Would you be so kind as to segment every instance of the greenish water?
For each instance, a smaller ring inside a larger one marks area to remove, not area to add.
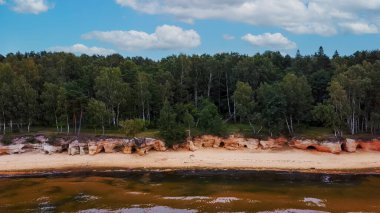
[[[372,175],[335,175],[268,172],[215,171],[138,172],[116,171],[108,172],[96,172],[61,174],[60,175],[46,174],[36,177],[22,177],[0,178],[0,212],[261,212],[308,212],[312,211],[321,212],[380,212],[380,176]]]

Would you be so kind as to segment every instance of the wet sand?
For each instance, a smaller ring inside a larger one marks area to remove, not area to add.
[[[0,172],[40,171],[53,170],[78,169],[80,170],[93,169],[121,168],[126,169],[236,169],[269,170],[315,170],[313,171],[324,170],[340,171],[347,170],[360,170],[379,171],[380,165],[380,152],[365,152],[333,154],[314,151],[308,151],[292,149],[271,151],[259,150],[261,151],[241,150],[232,151],[223,149],[213,149],[201,149],[194,152],[186,151],[176,151],[158,152],[152,151],[143,157],[136,154],[108,153],[101,153],[93,156],[87,155],[82,155],[70,156],[66,153],[47,155],[40,153],[29,153],[10,155],[4,155],[0,156]]]

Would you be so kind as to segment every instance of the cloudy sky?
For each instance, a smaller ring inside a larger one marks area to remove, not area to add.
[[[67,52],[106,55],[117,53],[127,56],[144,56],[156,59],[173,54],[181,53],[194,54],[230,52],[253,54],[267,50],[275,50],[293,56],[298,48],[302,54],[312,54],[322,45],[330,56],[336,49],[342,54],[351,54],[357,50],[371,50],[380,48],[380,0],[216,0],[0,0],[0,54],[19,51],[63,51]]]

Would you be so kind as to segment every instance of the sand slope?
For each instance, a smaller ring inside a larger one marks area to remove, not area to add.
[[[308,170],[308,169],[323,170],[373,169],[380,168],[380,152],[365,152],[334,154],[311,151],[295,150],[295,149],[272,151],[257,151],[243,150],[231,151],[223,149],[202,149],[194,152],[184,151],[150,152],[147,156],[142,156],[118,153],[109,154],[101,153],[94,156],[86,155],[82,156],[78,155],[74,156],[70,156],[65,153],[59,154],[47,155],[39,153],[26,153],[18,155],[4,155],[0,156],[0,171],[17,171],[40,170],[79,169],[108,168],[124,168],[128,169],[147,168],[151,169],[162,168],[180,169],[193,168],[237,169],[300,170]]]

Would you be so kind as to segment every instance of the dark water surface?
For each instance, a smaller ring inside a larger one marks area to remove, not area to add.
[[[174,171],[170,172],[140,171],[111,171],[109,172],[96,172],[57,174],[46,174],[39,176],[0,178],[0,212],[143,212],[286,212],[380,212],[380,175],[336,175],[254,171]]]

